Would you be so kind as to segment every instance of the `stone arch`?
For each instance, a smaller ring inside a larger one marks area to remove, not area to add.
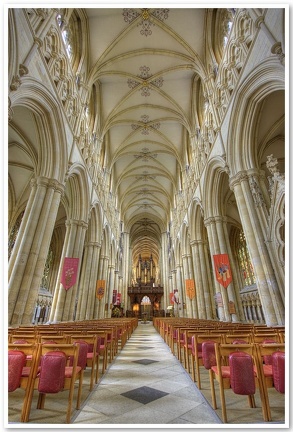
[[[24,77],[20,88],[16,91],[10,93],[11,108],[13,112],[14,107],[21,107],[28,110],[33,113],[38,130],[42,131],[39,136],[39,144],[36,170],[35,175],[58,180],[56,181],[63,183],[67,168],[68,153],[67,138],[65,133],[65,129],[62,117],[60,114],[60,106],[47,89],[43,85],[32,79]],[[12,124],[16,119],[12,117]]]
[[[191,206],[190,207],[188,219],[189,219],[189,225],[190,239],[191,241],[201,237],[203,228],[204,227],[203,222],[203,210],[201,201],[197,198],[195,198],[192,202]]]
[[[66,184],[65,193],[67,206],[67,217],[76,220],[82,220],[86,222],[88,221],[90,204],[89,187],[87,179],[87,175],[83,166],[78,164],[73,164],[70,169],[68,175],[68,179]]]
[[[88,241],[97,242],[101,242],[102,240],[102,230],[103,222],[102,211],[101,207],[99,203],[95,203],[92,207],[90,211],[90,217],[89,226],[87,234]]]
[[[9,83],[11,83],[14,77],[18,75],[18,61],[17,57],[18,51],[17,46],[18,48],[17,33],[18,35],[17,28],[17,23],[16,25],[13,9],[8,9],[8,26],[7,26],[9,34],[8,39],[8,48],[10,55],[9,54],[8,73],[8,77]]]
[[[221,206],[221,200],[220,200],[222,187],[224,179],[223,174],[226,170],[225,166],[226,166],[224,159],[220,157],[216,157],[212,159],[207,167],[205,175],[203,181],[203,191],[202,193],[205,198],[204,209],[205,218],[223,214],[223,210]]]
[[[255,133],[263,100],[270,94],[279,90],[285,90],[284,73],[284,68],[276,58],[261,63],[253,72],[242,84],[238,90],[234,105],[231,111],[231,118],[227,141],[227,162],[231,171],[232,177],[239,172],[245,170],[258,166],[257,157],[257,153],[255,150]]]

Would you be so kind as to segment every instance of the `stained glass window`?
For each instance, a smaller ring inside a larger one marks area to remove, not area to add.
[[[242,230],[239,234],[238,245],[237,250],[239,266],[241,272],[241,276],[243,280],[243,285],[246,286],[250,286],[256,283],[253,266],[249,256],[246,240],[246,239],[244,234]]]
[[[51,265],[53,261],[54,255],[52,247],[52,245],[50,245],[50,248],[47,257],[44,270],[42,279],[41,283],[41,287],[47,289],[49,292],[49,274]]]

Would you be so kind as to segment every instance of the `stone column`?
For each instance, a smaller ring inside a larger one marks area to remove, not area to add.
[[[8,321],[10,325],[31,324],[34,310],[47,257],[57,214],[61,197],[64,190],[64,186],[57,182],[43,177],[40,177],[32,181],[32,190],[28,201],[23,219],[11,256],[9,263],[8,308]]]
[[[95,315],[100,319],[104,318],[105,314],[105,305],[107,302],[107,293],[109,288],[107,285],[107,274],[108,264],[109,258],[103,255],[100,259],[99,266],[98,276],[97,279],[100,280],[105,280],[105,292],[103,298],[96,303],[96,311]]]
[[[247,172],[240,172],[234,178],[230,180],[230,187],[234,192],[242,224],[243,229],[246,239],[251,261],[253,265],[258,291],[263,309],[266,324],[269,326],[280,325],[284,325],[285,321],[285,309],[275,276],[274,271],[264,237],[262,224],[260,222],[263,218],[263,212],[261,208],[264,204],[261,191],[255,184],[257,178],[254,171],[252,174],[252,181],[249,181],[250,174]]]
[[[186,304],[186,311],[187,317],[193,318],[192,307],[192,300],[187,296],[186,289],[186,279],[192,279],[191,272],[189,265],[190,262],[188,258],[191,257],[187,254],[186,254],[182,256],[183,272],[183,288],[185,292]]]
[[[66,223],[66,232],[60,264],[57,284],[55,291],[51,313],[50,320],[53,321],[68,321],[75,320],[75,315],[76,311],[80,269],[82,256],[83,252],[84,240],[87,227],[88,226],[86,222],[78,220],[68,220]],[[63,266],[64,258],[66,257],[79,258],[79,263],[77,280],[74,286],[67,290],[66,291],[60,282]]]
[[[179,298],[179,302],[178,308],[179,316],[185,317],[184,316],[184,308],[183,308],[185,301],[185,295],[183,291],[182,280],[182,267],[179,263],[177,266],[176,277],[176,286],[178,290]]]
[[[121,284],[122,301],[124,304],[124,313],[126,313],[130,304],[128,297],[128,288],[131,284],[132,276],[132,250],[129,246],[129,232],[123,232],[123,247],[122,262],[122,266],[121,277],[122,275]]]
[[[210,263],[207,258],[207,242],[202,240],[198,240],[198,249],[200,265],[201,277],[202,284],[203,300],[205,309],[206,319],[211,319],[215,318],[215,313],[213,313],[214,298],[213,285],[211,278]]]
[[[234,256],[232,253],[229,240],[229,236],[227,226],[227,221],[226,217],[217,216],[215,219],[217,228],[217,232],[220,240],[220,243],[225,246],[227,253],[229,257],[230,266],[232,274],[232,280],[227,288],[228,300],[233,302],[235,306],[235,314],[230,314],[229,308],[226,315],[230,317],[231,320],[237,322],[243,319],[243,313],[242,304],[240,296],[240,289],[239,280],[236,276],[237,272],[237,266],[235,262]]]
[[[170,304],[169,299],[169,294],[172,290],[171,286],[172,286],[169,275],[170,273],[167,245],[168,241],[167,232],[163,232],[162,235],[162,244],[160,258],[158,265],[160,269],[160,277],[161,277],[160,281],[155,281],[164,287],[164,291],[163,304],[162,309],[166,309]]]
[[[198,316],[197,312],[196,297],[196,287],[195,290],[195,296],[194,298],[190,300],[190,305],[191,313],[190,317],[195,318],[199,317]],[[192,255],[190,254],[188,254],[188,266],[190,274],[190,279],[193,279],[195,284],[195,280],[193,266],[193,262]],[[191,252],[191,249],[190,250]]]
[[[207,230],[209,242],[211,253],[211,260],[214,255],[221,253],[226,253],[226,244],[220,244],[217,232],[216,221],[214,217],[210,217],[204,221]],[[220,284],[216,283],[215,287],[216,293],[220,292],[222,299],[222,305],[218,305],[218,313],[220,321],[230,321],[229,307],[227,290]],[[213,260],[212,263],[213,266]]]
[[[88,242],[85,246],[80,278],[79,289],[77,312],[76,320],[94,319],[97,318],[94,311],[96,302],[99,301],[96,297],[96,287],[99,257],[101,245],[96,242]]]
[[[108,316],[110,319],[111,315],[111,311],[110,306],[112,303],[113,296],[114,280],[114,268],[115,268],[113,264],[109,264],[108,269],[108,275],[106,283],[106,285],[108,288],[107,294],[108,302]]]
[[[196,303],[196,311],[197,313],[195,318],[206,319],[206,316],[204,300],[204,282],[202,272],[200,259],[199,254],[199,242],[194,240],[190,242],[191,247],[194,266],[196,270],[194,277],[195,277]]]

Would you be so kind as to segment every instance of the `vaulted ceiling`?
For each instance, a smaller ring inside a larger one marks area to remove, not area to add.
[[[98,90],[99,98],[98,102],[101,120],[99,133],[107,149],[107,159],[104,164],[110,175],[112,192],[117,198],[125,228],[130,234],[134,261],[140,252],[143,257],[152,253],[157,261],[159,254],[161,232],[166,231],[171,209],[174,205],[173,198],[180,188],[180,174],[184,164],[184,155],[188,135],[194,128],[194,110],[193,103],[194,85],[203,69],[205,9],[134,9],[99,8],[85,10],[89,20],[91,82]]]

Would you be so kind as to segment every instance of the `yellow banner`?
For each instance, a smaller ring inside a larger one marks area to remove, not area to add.
[[[98,280],[96,286],[96,296],[100,301],[103,297],[105,292],[105,280]]]
[[[191,299],[193,299],[195,296],[195,283],[193,279],[187,279],[186,281],[185,279],[186,291],[186,295]]]

